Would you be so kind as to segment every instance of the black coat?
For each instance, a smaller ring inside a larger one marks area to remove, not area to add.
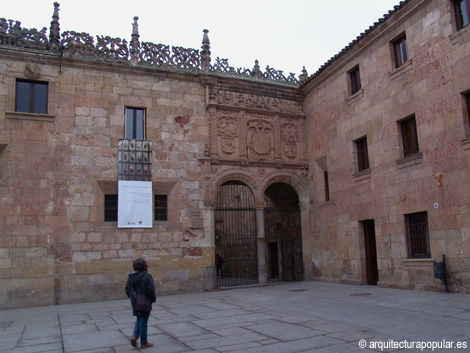
[[[153,304],[156,300],[155,285],[152,276],[146,271],[135,271],[130,273],[125,287],[125,291],[127,295],[131,300],[131,303],[133,311],[133,315],[136,316],[136,308],[135,297],[132,295],[133,287],[137,295],[138,294],[142,294],[147,296]]]

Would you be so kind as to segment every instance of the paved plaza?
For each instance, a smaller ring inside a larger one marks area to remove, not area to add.
[[[149,322],[149,341],[156,345],[143,352],[242,352],[246,353],[309,352],[362,352],[385,351],[420,352],[422,346],[435,346],[434,352],[468,352],[470,348],[470,295],[465,295],[388,289],[371,286],[354,286],[315,282],[298,282],[277,285],[158,297]],[[129,302],[125,300],[0,311],[0,352],[31,353],[46,352],[57,353],[62,352],[113,353],[138,352],[138,348],[131,347],[128,340],[134,324]]]

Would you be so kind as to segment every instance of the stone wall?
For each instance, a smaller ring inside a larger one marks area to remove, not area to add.
[[[139,256],[145,256],[156,279],[158,290],[167,293],[182,291],[201,291],[204,285],[204,266],[211,263],[212,245],[205,239],[201,212],[202,200],[200,188],[203,169],[197,158],[208,141],[208,125],[205,109],[205,88],[194,79],[159,75],[147,70],[128,71],[100,66],[93,67],[65,60],[61,63],[45,58],[34,64],[29,56],[21,59],[2,60],[0,76],[0,100],[4,108],[0,113],[0,139],[2,143],[1,225],[0,252],[1,283],[0,306],[5,307],[122,298],[126,274],[132,270],[132,260]],[[117,194],[117,143],[124,135],[125,106],[146,108],[146,125],[147,139],[154,141],[152,172],[154,194],[168,194],[168,222],[155,222],[153,229],[118,229],[116,223],[104,221],[104,194]],[[16,113],[14,105],[14,88],[16,78],[26,78],[30,67],[40,73],[37,79],[49,82],[49,113],[41,115]]]
[[[463,94],[470,89],[470,27],[456,32],[453,10],[449,0],[412,1],[364,37],[359,45],[353,46],[328,67],[304,86],[307,121],[307,152],[311,168],[311,193],[315,195],[310,215],[313,247],[312,257],[315,265],[315,274],[318,279],[351,283],[365,283],[366,275],[363,233],[360,221],[373,219],[375,223],[379,277],[379,285],[397,287],[436,290],[443,290],[442,281],[433,278],[433,260],[440,261],[446,254],[451,291],[470,292],[470,233],[469,222],[470,192],[468,186],[470,146],[467,109]],[[408,259],[404,214],[427,211],[431,254],[431,259]],[[420,153],[411,158],[403,158],[399,121],[415,114]],[[406,37],[410,59],[402,67],[394,68],[392,41],[404,33]],[[370,166],[368,170],[358,173],[354,140],[367,136]],[[354,95],[350,95],[348,71],[359,65],[362,88]],[[330,194],[330,201],[325,201],[324,171],[328,171]]]

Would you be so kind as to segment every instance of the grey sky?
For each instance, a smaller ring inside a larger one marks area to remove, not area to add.
[[[93,0],[58,0],[61,31],[72,30],[88,33],[92,35],[106,35],[130,39],[133,17],[138,15],[140,40],[200,49],[204,27],[209,29],[212,57],[228,58],[231,66],[253,68],[255,58],[260,61],[260,65],[263,70],[268,65],[276,69],[300,74],[303,65],[311,75],[325,62],[396,5],[400,0],[338,0],[334,1],[314,0],[242,0],[234,1],[212,0],[182,0],[176,1],[142,0],[127,1],[121,0],[107,1]],[[24,28],[36,28],[49,27],[53,10],[53,0],[26,0],[20,1],[0,0],[0,17],[21,21]]]

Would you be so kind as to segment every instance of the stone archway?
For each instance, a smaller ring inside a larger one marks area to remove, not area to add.
[[[302,243],[301,214],[299,203],[299,198],[297,193],[291,185],[281,182],[275,182],[268,187],[265,192],[265,197],[266,207],[264,215],[265,219],[265,228],[267,271],[267,280],[300,281],[304,279],[303,268]]]

